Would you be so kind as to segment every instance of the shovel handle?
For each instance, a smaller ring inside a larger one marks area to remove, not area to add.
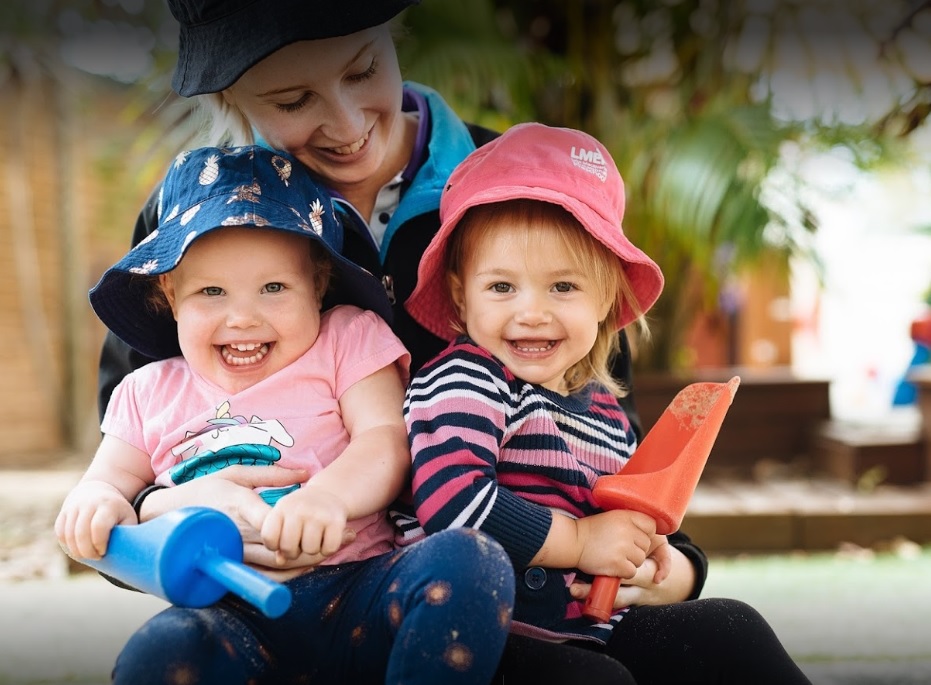
[[[590,592],[587,598],[582,611],[583,615],[603,623],[607,623],[613,612],[614,604],[620,584],[620,578],[605,576],[598,576],[593,579]]]

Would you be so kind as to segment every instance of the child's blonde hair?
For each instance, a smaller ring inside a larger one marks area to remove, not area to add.
[[[531,242],[534,231],[553,230],[565,246],[565,253],[572,256],[580,270],[593,276],[593,281],[601,285],[603,301],[610,301],[612,305],[605,319],[599,323],[596,339],[590,353],[566,371],[565,380],[568,392],[576,392],[595,380],[621,398],[629,391],[611,374],[611,363],[620,350],[618,327],[624,302],[638,315],[637,321],[642,332],[647,332],[643,315],[618,257],[590,234],[574,216],[562,207],[551,203],[534,200],[510,200],[505,202],[479,205],[467,210],[450,237],[446,258],[447,285],[451,290],[461,278],[466,261],[476,243],[490,233],[503,227],[523,229],[528,249],[532,249]],[[460,320],[450,323],[458,333],[466,333]]]

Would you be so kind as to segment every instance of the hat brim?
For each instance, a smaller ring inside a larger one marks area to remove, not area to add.
[[[418,271],[418,283],[404,306],[412,317],[433,334],[448,341],[453,340],[457,334],[452,324],[460,319],[451,299],[446,281],[447,251],[450,236],[466,212],[472,207],[512,200],[516,198],[542,201],[560,206],[569,212],[596,237],[611,236],[611,240],[599,240],[623,262],[624,270],[636,299],[639,312],[634,310],[625,300],[618,323],[618,329],[622,328],[652,307],[662,292],[664,279],[660,268],[648,255],[634,245],[613,223],[576,198],[563,192],[545,187],[499,185],[474,194],[445,219],[435,237],[424,253]]]
[[[156,308],[149,302],[152,290],[152,278],[173,268],[191,245],[203,236],[226,227],[219,226],[200,233],[197,238],[186,244],[175,259],[163,259],[167,254],[174,257],[174,252],[156,237],[138,245],[132,253],[132,260],[127,256],[105,272],[98,283],[89,293],[90,302],[98,317],[118,338],[143,355],[155,361],[181,355],[178,339],[177,325],[170,311]],[[284,231],[314,240],[327,251],[333,266],[330,286],[324,297],[322,309],[328,309],[339,304],[352,304],[375,312],[390,324],[392,320],[392,310],[383,286],[374,275],[350,261],[334,250],[314,232],[292,227],[294,215],[289,208],[283,206],[280,217],[267,217],[269,224],[242,224],[237,226]],[[160,265],[144,275],[131,272],[128,266],[145,260],[148,255]],[[175,233],[169,223],[160,229],[166,236]]]
[[[278,0],[273,4],[259,1],[247,4],[213,20],[180,26],[178,59],[172,80],[172,87],[179,95],[187,97],[202,94],[220,92],[235,83],[243,73],[262,60],[286,45],[300,41],[325,39],[349,35],[387,22],[411,5],[419,4],[420,0],[343,0],[339,4],[311,2],[307,0]]]

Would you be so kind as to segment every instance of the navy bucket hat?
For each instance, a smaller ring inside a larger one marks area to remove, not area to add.
[[[159,197],[157,228],[106,272],[89,293],[90,302],[99,319],[119,338],[140,353],[155,360],[181,355],[175,320],[168,309],[159,310],[150,304],[152,285],[150,277],[171,271],[180,261],[191,243],[207,233],[229,226],[273,229],[304,236],[323,245],[333,264],[331,283],[322,303],[324,310],[337,304],[350,304],[373,311],[391,323],[391,308],[384,287],[375,276],[342,256],[343,226],[325,189],[316,184],[296,158],[255,145],[231,149],[201,148],[180,153],[167,172]]]
[[[171,85],[179,95],[188,96],[221,91],[230,86],[247,70],[282,47],[295,42],[344,36],[387,22],[409,6],[418,4],[421,0],[341,0],[337,2],[322,0],[168,0],[169,9],[179,24],[178,60]]]

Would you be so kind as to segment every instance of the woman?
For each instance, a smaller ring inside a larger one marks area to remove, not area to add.
[[[330,189],[342,210],[355,220],[357,231],[346,234],[343,254],[381,278],[394,304],[392,328],[411,352],[413,372],[446,344],[413,321],[402,306],[416,284],[418,261],[439,226],[439,198],[451,170],[470,152],[498,134],[463,122],[433,90],[402,81],[389,21],[416,0],[343,0],[336,4],[295,0],[216,2],[205,0],[167,0],[180,26],[179,57],[172,85],[181,96],[201,96],[212,112],[214,128],[231,132],[230,144],[257,142],[291,153]],[[268,563],[267,552],[247,523],[247,512],[265,504],[252,495],[252,487],[288,486],[298,479],[288,471],[272,467],[236,467],[169,490],[145,490],[135,503],[141,521],[187,504],[207,504],[224,510],[239,524],[246,543],[245,560]],[[576,682],[581,671],[588,682],[632,682],[629,675],[595,655],[570,647],[547,651],[544,659],[534,642],[515,639],[507,648],[502,666],[508,682]],[[708,568],[704,554],[683,535],[672,536],[673,572],[661,585],[652,582],[655,569],[648,560],[621,591],[630,604],[663,604],[698,597]],[[148,361],[110,335],[101,358],[99,402],[102,414],[114,385],[130,370]],[[138,220],[132,241],[139,243],[155,224],[156,188]],[[629,357],[625,343],[614,374],[630,386]],[[640,431],[630,395],[624,407]]]

